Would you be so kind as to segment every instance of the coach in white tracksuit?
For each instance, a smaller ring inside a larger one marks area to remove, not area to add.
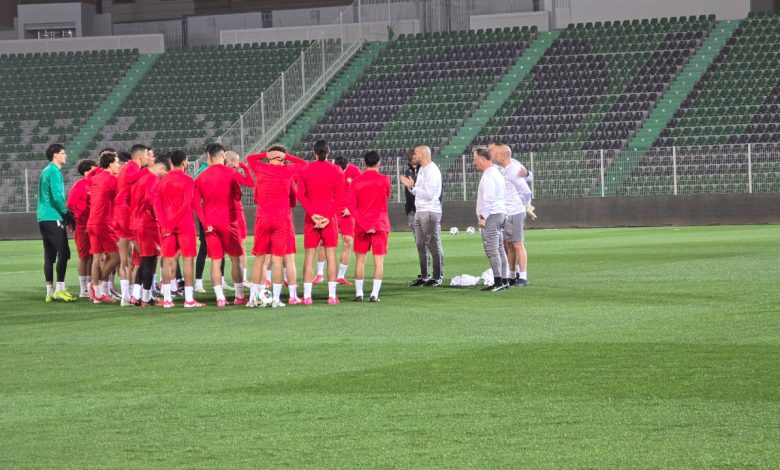
[[[482,172],[477,194],[476,212],[482,236],[485,252],[489,259],[494,275],[494,286],[482,290],[500,291],[508,286],[508,261],[504,250],[502,232],[506,216],[505,193],[506,184],[502,172],[492,163],[490,154],[487,148],[476,148],[473,154],[473,161],[476,168]]]

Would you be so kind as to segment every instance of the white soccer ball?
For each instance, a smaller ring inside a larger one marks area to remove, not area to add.
[[[475,232],[475,228],[473,226],[469,226],[468,228],[467,226],[466,233],[469,235],[473,235]]]
[[[269,290],[265,289],[260,289],[255,295],[254,302],[255,306],[260,307],[268,307],[272,304],[273,300],[272,294]]]
[[[452,235],[456,235],[460,232],[459,231],[458,227],[452,227],[450,230],[450,234]]]

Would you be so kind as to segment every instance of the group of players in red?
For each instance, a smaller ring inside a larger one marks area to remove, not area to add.
[[[186,172],[188,157],[181,149],[156,158],[151,148],[136,144],[124,158],[110,148],[101,152],[97,161],[83,160],[77,167],[82,177],[69,191],[67,205],[75,217],[74,235],[79,257],[79,278],[83,294],[96,304],[121,302],[121,306],[174,306],[173,297],[178,291],[176,274],[182,260],[184,308],[205,306],[194,298],[193,280],[197,233],[195,215],[204,229],[207,253],[212,262],[211,277],[218,308],[229,305],[223,290],[222,265],[225,255],[231,259],[235,294],[234,305],[284,307],[280,294],[285,283],[289,289],[288,304],[312,305],[312,287],[320,276],[313,276],[317,250],[324,248],[328,269],[328,304],[338,304],[337,284],[348,284],[344,257],[337,274],[336,257],[339,235],[355,249],[355,301],[363,301],[363,279],[367,255],[371,251],[374,262],[373,286],[369,300],[378,303],[390,228],[387,205],[391,190],[390,177],[381,174],[379,153],[371,151],[364,156],[365,172],[343,161],[343,167],[331,162],[328,142],[318,140],[313,147],[314,160],[310,162],[288,154],[282,145],[273,145],[265,152],[246,156],[246,163],[226,164],[226,151],[220,143],[210,144],[206,149],[207,161],[192,179]],[[254,187],[255,215],[252,276],[247,293],[241,268],[247,230],[241,203],[242,187]],[[303,298],[298,297],[295,266],[296,242],[292,211],[299,201],[305,211],[304,240]],[[161,300],[152,292],[158,260],[162,260]],[[114,271],[120,279],[120,301],[112,296]]]

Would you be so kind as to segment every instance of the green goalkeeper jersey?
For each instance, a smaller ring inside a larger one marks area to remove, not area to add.
[[[64,186],[62,174],[60,168],[52,162],[44,168],[41,173],[39,182],[37,208],[37,222],[63,220],[63,215],[67,213]]]

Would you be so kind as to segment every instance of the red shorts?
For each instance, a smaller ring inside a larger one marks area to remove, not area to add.
[[[110,223],[105,225],[95,226],[88,226],[87,231],[89,236],[90,254],[96,254],[112,253],[118,251],[118,247],[117,243],[118,239]]]
[[[258,256],[269,254],[276,256],[283,256],[289,253],[292,223],[289,219],[283,219],[273,218],[265,219],[258,217],[255,223],[255,231],[254,244],[252,254]],[[294,241],[294,232],[292,232],[292,238]]]
[[[140,235],[136,241],[139,248],[140,256],[142,257],[159,256],[160,252],[160,232],[158,227],[151,227],[149,228],[145,228],[139,232],[136,232]]]
[[[86,228],[80,228],[78,225],[74,233],[74,238],[76,246],[79,259],[83,259],[87,258],[91,255],[90,250],[90,245],[89,236],[87,232]]]
[[[239,232],[238,223],[223,225],[213,225],[213,231],[205,233],[206,239],[208,257],[213,260],[222,260],[226,254],[232,257],[240,256],[244,254],[243,244]]]
[[[358,229],[355,236],[354,243],[354,252],[358,254],[367,254],[370,250],[375,255],[384,255],[388,253],[388,232],[376,232],[370,234]]]
[[[195,257],[197,253],[196,244],[196,232],[182,233],[175,232],[167,236],[161,238],[161,253],[164,258],[171,258],[175,257],[180,253],[185,258]]]
[[[354,217],[350,216],[346,217],[340,216],[338,219],[338,229],[342,236],[346,236],[355,237],[355,222]]]
[[[130,230],[130,217],[128,216],[126,217],[116,218],[114,221],[114,230],[118,239],[121,238],[132,240],[134,236],[134,231]]]
[[[331,219],[330,223],[325,228],[321,229],[315,228],[314,223],[307,217],[304,226],[304,249],[314,249],[319,247],[321,241],[324,247],[329,248],[334,248],[338,246],[338,224],[336,220]]]
[[[237,222],[239,234],[241,240],[245,240],[247,237],[247,230],[245,217],[243,213],[244,212],[242,212],[238,214]]]

